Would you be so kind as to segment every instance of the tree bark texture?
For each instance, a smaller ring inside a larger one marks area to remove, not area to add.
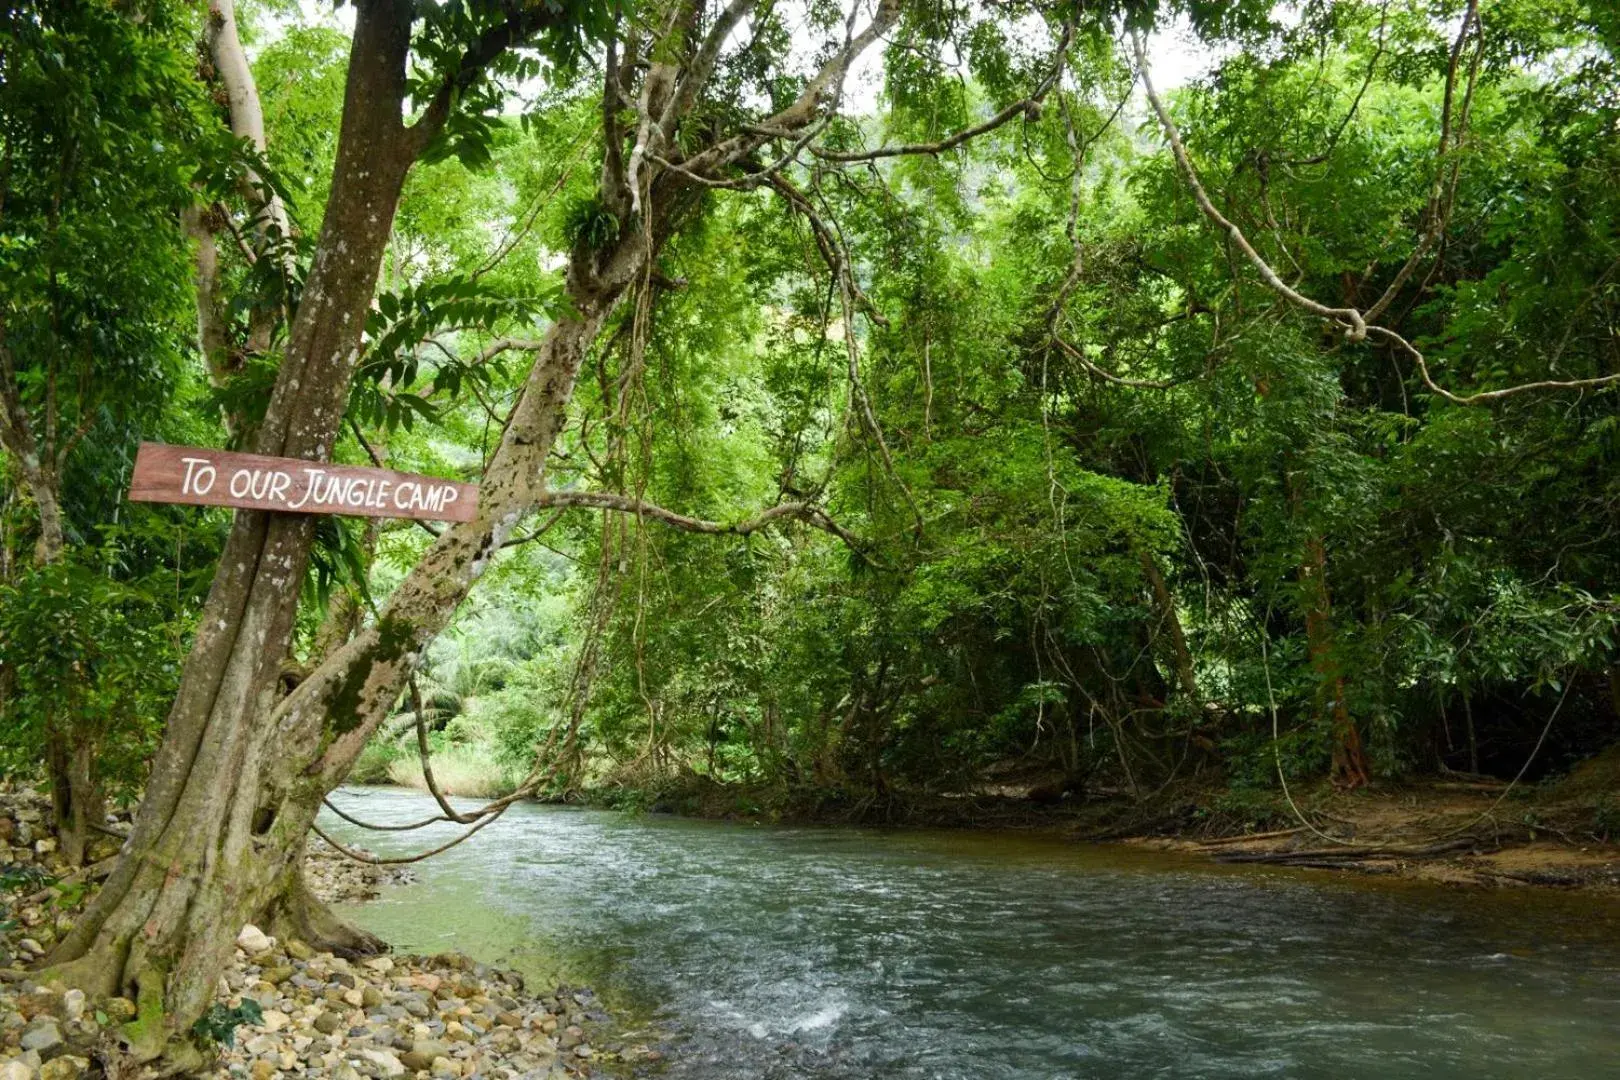
[[[1348,710],[1345,677],[1336,655],[1329,593],[1326,578],[1326,553],[1322,538],[1314,533],[1307,539],[1305,557],[1300,568],[1300,580],[1305,596],[1305,620],[1309,657],[1318,682],[1317,704],[1329,717],[1332,741],[1331,779],[1336,786],[1355,789],[1370,782],[1370,773],[1358,730]]]
[[[376,618],[335,648],[289,693],[280,682],[313,533],[310,516],[239,512],[223,553],[139,814],[123,856],[95,901],[50,959],[54,976],[93,992],[131,995],[139,1014],[123,1031],[133,1058],[182,1069],[197,1062],[186,1032],[210,1002],[240,926],[257,918],[301,935],[342,936],[302,885],[298,855],[326,793],[343,780],[367,740],[390,714],[427,644],[445,626],[519,520],[544,500],[546,461],[563,426],[582,362],[620,298],[637,282],[645,283],[657,252],[698,198],[689,172],[648,169],[632,176],[604,174],[603,205],[623,206],[628,185],[637,216],[620,215],[616,237],[597,250],[581,242],[570,255],[563,311],[548,328],[481,486],[477,516],[447,529],[398,586]],[[356,21],[336,164],[325,220],[271,401],[254,442],[258,454],[327,460],[338,436],[365,323],[405,174],[452,105],[465,70],[533,32],[547,9],[520,7],[507,29],[482,35],[412,128],[400,120],[414,4],[406,0],[361,0]],[[733,19],[694,46],[682,26],[670,25],[670,56],[689,50],[680,91],[642,135],[657,153],[675,154],[677,122],[707,78]],[[807,125],[851,61],[898,18],[897,0],[885,0],[871,26],[850,41],[770,127]],[[714,168],[743,160],[765,135],[722,141]]]
[[[90,991],[132,995],[140,1012],[124,1033],[137,1061],[166,1055],[176,1068],[196,1064],[186,1034],[207,1006],[241,924],[267,910],[324,792],[323,778],[304,771],[321,730],[300,732],[301,744],[280,745],[268,717],[279,695],[279,670],[288,649],[312,537],[313,518],[248,512],[238,514],[227,543],[124,857],[78,924],[50,958],[68,980]],[[359,6],[331,201],[275,390],[256,441],[259,453],[326,460],[338,435],[363,325],[411,154],[401,116],[411,5],[383,0]]]

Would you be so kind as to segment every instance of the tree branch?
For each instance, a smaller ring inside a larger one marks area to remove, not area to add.
[[[609,492],[551,491],[540,495],[533,504],[537,508],[585,508],[634,514],[640,518],[655,520],[685,531],[709,534],[730,534],[746,536],[759,531],[775,521],[798,520],[836,536],[860,554],[862,543],[819,507],[804,503],[781,503],[768,508],[752,518],[732,523],[723,523],[689,516],[632,497]]]
[[[865,151],[834,151],[812,146],[811,152],[822,160],[840,163],[862,162],[899,156],[936,155],[949,151],[979,136],[999,128],[1016,117],[1035,110],[1058,81],[1064,68],[1064,57],[1073,37],[1074,23],[1070,21],[1063,24],[1052,69],[1028,96],[1007,106],[988,119],[935,142],[887,146]]]
[[[558,22],[562,16],[562,5],[539,3],[524,6],[505,21],[484,31],[461,55],[454,70],[446,73],[443,82],[417,120],[406,131],[407,151],[413,158],[418,156],[442,130],[459,95],[477,81],[491,64],[509,49],[524,44],[542,30]]]
[[[1517,394],[1541,390],[1582,390],[1599,388],[1620,383],[1620,373],[1580,380],[1544,380],[1461,396],[1436,384],[1421,351],[1402,335],[1387,327],[1369,324],[1365,315],[1355,308],[1332,308],[1302,295],[1285,284],[1246,239],[1241,230],[1215,208],[1199,180],[1171,116],[1152,85],[1142,38],[1135,30],[1131,33],[1142,80],[1149,101],[1162,124],[1183,178],[1206,217],[1223,230],[1254,265],[1267,285],[1294,306],[1344,327],[1348,341],[1361,341],[1371,335],[1389,342],[1412,358],[1427,389],[1455,405],[1468,406],[1491,403]],[[1477,0],[1471,0],[1470,9],[1477,19]]]

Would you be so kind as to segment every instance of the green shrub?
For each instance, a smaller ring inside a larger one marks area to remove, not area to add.
[[[91,747],[97,781],[115,796],[140,784],[178,683],[181,643],[161,601],[138,588],[112,579],[95,564],[99,554],[92,549],[53,565],[25,570],[13,584],[0,585],[0,686],[0,774],[36,774],[49,738]]]
[[[391,782],[389,772],[394,763],[404,757],[416,758],[415,750],[396,742],[373,739],[360,754],[349,774],[348,782],[355,784],[386,784]]]

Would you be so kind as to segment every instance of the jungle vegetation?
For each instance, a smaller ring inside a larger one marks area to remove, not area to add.
[[[1598,0],[1315,0],[1306,4],[695,0],[364,0],[332,10],[272,0],[31,0],[0,11],[0,759],[13,776],[45,775],[80,853],[107,799],[141,800],[133,838],[92,908],[51,958],[68,979],[140,1000],[131,1053],[180,1062],[235,931],[250,916],[361,945],[301,890],[297,857],[326,791],[352,777],[421,782],[421,748],[451,793],[667,801],[694,792],[849,813],[1035,778],[1058,796],[1150,802],[1183,784],[1265,793],[1282,779],[1351,787],[1441,772],[1555,778],[1620,736],[1620,16]],[[121,498],[142,439],[432,472],[482,484],[479,517],[454,527],[128,504]],[[1158,59],[1175,37],[1207,61],[1173,86]]]

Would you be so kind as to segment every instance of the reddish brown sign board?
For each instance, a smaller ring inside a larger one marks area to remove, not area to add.
[[[475,485],[404,472],[144,442],[138,449],[128,498],[134,501],[220,506],[290,512],[456,521],[472,520],[477,510],[478,489]]]

